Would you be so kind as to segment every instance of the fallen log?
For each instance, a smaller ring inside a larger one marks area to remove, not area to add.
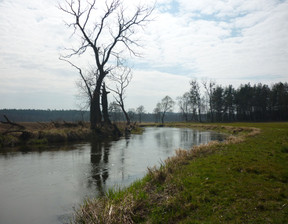
[[[14,122],[10,121],[8,117],[5,115],[2,116],[4,117],[6,121],[1,121],[1,123],[7,125],[11,125],[7,128],[8,129],[1,134],[5,135],[9,133],[18,132],[19,132],[23,133],[25,129],[25,127],[24,126]],[[19,129],[12,129],[16,127]]]

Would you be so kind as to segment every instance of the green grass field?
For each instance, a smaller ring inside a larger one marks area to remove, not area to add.
[[[220,130],[233,135],[226,143],[212,143],[205,146],[201,146],[189,151],[178,150],[176,157],[168,159],[159,169],[152,168],[147,170],[147,174],[143,179],[136,182],[128,188],[123,190],[110,190],[105,197],[90,200],[83,204],[80,209],[75,212],[75,223],[260,223],[288,223],[288,123],[233,123],[229,124],[207,125],[201,128]],[[194,124],[169,124],[175,126],[194,127]],[[249,131],[250,127],[258,128]]]

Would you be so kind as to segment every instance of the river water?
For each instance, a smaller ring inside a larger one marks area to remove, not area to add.
[[[150,127],[145,129],[143,135],[132,135],[128,138],[123,138],[117,141],[103,142],[90,142],[77,144],[61,145],[56,145],[38,149],[32,148],[18,148],[0,149],[0,224],[52,224],[69,223],[74,210],[85,198],[94,197],[101,194],[104,194],[107,189],[113,187],[122,187],[127,186],[137,179],[143,177],[147,171],[147,167],[157,166],[168,157],[173,156],[177,148],[189,149],[196,145],[206,143],[212,140],[223,140],[225,137],[221,134],[208,131],[202,131],[184,128],[169,128],[165,127],[161,128]]]

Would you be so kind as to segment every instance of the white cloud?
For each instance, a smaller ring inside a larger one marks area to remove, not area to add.
[[[26,2],[14,0],[16,1],[4,1],[0,3],[0,27],[2,31],[0,38],[0,48],[1,52],[0,59],[0,94],[6,99],[1,101],[2,107],[18,107],[15,99],[19,99],[25,95],[28,103],[30,94],[33,99],[33,94],[37,95],[39,92],[47,95],[56,94],[60,96],[67,93],[71,94],[73,98],[75,84],[73,72],[67,65],[59,60],[60,49],[68,36],[62,23],[62,17],[57,13],[56,2],[48,1],[32,1]],[[35,102],[35,106],[28,104],[33,108],[37,108],[38,102]],[[52,99],[49,106],[54,108]],[[25,101],[19,101],[18,104],[25,104]],[[39,105],[44,103],[44,99]]]
[[[286,75],[288,54],[287,53],[288,23],[287,24],[288,8],[287,1],[282,3],[278,1],[263,0],[261,1],[245,1],[191,1],[179,0],[181,7],[181,13],[176,15],[167,13],[163,13],[157,17],[157,21],[152,24],[149,32],[151,44],[149,46],[146,58],[152,65],[165,66],[185,67],[185,70],[190,70],[191,74],[200,77],[220,78],[222,80],[231,80],[231,84],[235,83],[235,79],[241,79],[251,76],[257,77],[270,76],[270,78],[258,80],[259,82],[271,79],[277,81]],[[219,14],[223,17],[228,16],[228,19],[220,19]],[[190,16],[198,12],[199,17]],[[213,15],[213,17],[207,17],[207,15]]]

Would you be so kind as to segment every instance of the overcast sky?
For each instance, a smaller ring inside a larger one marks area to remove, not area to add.
[[[144,47],[138,50],[142,53],[142,58],[133,58],[129,59],[133,65],[133,77],[131,85],[128,87],[126,100],[127,108],[135,108],[143,104],[147,111],[151,112],[159,100],[168,95],[174,99],[189,90],[189,80],[197,78],[200,83],[202,79],[213,80],[224,86],[231,84],[235,87],[249,82],[253,84],[257,83],[268,84],[288,81],[288,0],[158,0],[153,16],[154,20],[147,26],[141,37]],[[80,78],[77,72],[68,64],[58,59],[64,48],[74,41],[71,38],[72,30],[67,29],[63,21],[67,19],[57,7],[58,0],[0,0],[0,109],[6,108],[29,109],[78,109],[76,81]]]

